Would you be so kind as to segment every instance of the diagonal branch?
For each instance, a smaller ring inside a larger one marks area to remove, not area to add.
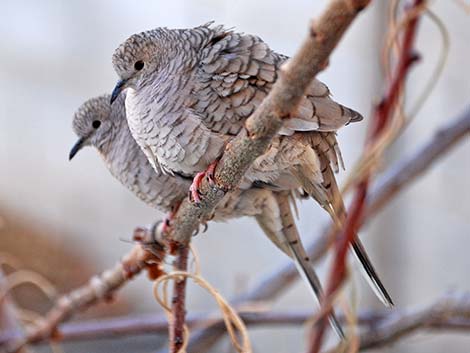
[[[175,249],[188,244],[192,235],[198,228],[201,220],[208,216],[223,197],[225,193],[237,187],[243,176],[253,161],[266,150],[272,138],[280,129],[285,118],[289,118],[290,114],[297,106],[303,96],[306,89],[317,74],[326,66],[329,56],[338,43],[344,33],[360,11],[367,6],[370,0],[332,0],[318,20],[310,25],[309,33],[297,53],[281,68],[279,77],[266,98],[246,122],[245,127],[227,146],[215,172],[215,185],[210,186],[207,180],[203,180],[200,190],[204,197],[201,203],[196,205],[188,200],[184,200],[176,213],[173,224],[168,234],[161,234],[162,239],[168,240],[169,249]],[[175,339],[180,339],[183,331],[185,313],[184,304],[185,282],[175,284],[175,303],[172,313],[173,317],[169,337]],[[170,342],[171,352],[176,353],[178,343]]]
[[[454,295],[445,297],[432,304],[425,307],[419,310],[412,310],[407,313],[392,315],[386,317],[376,325],[361,335],[360,339],[361,345],[361,350],[367,350],[382,347],[390,344],[399,340],[403,337],[424,329],[445,330],[453,328],[459,330],[466,329],[470,316],[470,297],[467,293],[462,295]]]
[[[298,52],[281,68],[279,78],[266,98],[247,121],[244,130],[230,142],[217,166],[215,177],[216,183],[212,188],[206,180],[202,181],[201,192],[205,196],[199,206],[187,200],[183,201],[175,217],[174,224],[171,228],[167,238],[171,242],[187,244],[196,230],[202,218],[211,212],[227,191],[236,188],[251,163],[266,150],[272,138],[282,126],[283,119],[289,118],[290,112],[295,109],[302,97],[306,88],[314,78],[325,66],[331,53],[346,30],[362,9],[367,6],[370,0],[332,0],[319,19],[311,24],[308,35]]]

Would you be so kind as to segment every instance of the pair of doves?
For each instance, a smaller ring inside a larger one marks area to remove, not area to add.
[[[111,95],[104,95],[85,102],[74,115],[73,128],[79,139],[70,152],[70,159],[84,146],[93,145],[99,152],[113,176],[142,200],[151,206],[171,213],[186,196],[189,188],[193,201],[200,202],[198,187],[203,177],[213,179],[214,171],[227,143],[243,128],[245,122],[267,95],[278,77],[280,67],[289,58],[273,51],[257,36],[240,33],[210,24],[189,29],[173,29],[159,28],[133,35],[118,47],[113,56],[113,66],[120,79]],[[336,130],[350,123],[361,121],[362,115],[332,100],[327,86],[316,79],[311,83],[296,110],[285,122],[279,134],[274,137],[267,151],[256,159],[245,175],[238,190],[227,194],[214,211],[213,218],[220,221],[243,216],[253,216],[269,238],[280,250],[293,259],[317,299],[322,295],[321,285],[309,261],[294,223],[290,201],[302,193],[316,200],[329,214],[335,223],[340,227],[346,217],[345,207],[334,176],[342,162],[341,154],[336,140]],[[351,247],[361,264],[367,279],[380,300],[388,307],[394,306],[392,300],[372,265],[358,237]],[[340,337],[344,337],[343,331],[333,313],[329,320]]]

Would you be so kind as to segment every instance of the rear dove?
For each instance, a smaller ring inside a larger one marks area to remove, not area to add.
[[[111,107],[109,103],[109,95],[103,95],[86,101],[75,113],[73,121],[73,130],[80,137],[70,152],[69,159],[73,158],[81,148],[90,145],[97,149],[111,174],[133,193],[150,206],[165,212],[169,212],[168,221],[170,221],[172,212],[186,196],[191,180],[177,176],[170,176],[159,171],[155,172],[146,157],[132,137],[126,122],[124,103],[124,96],[118,98]],[[253,187],[245,190],[239,189],[227,194],[216,207],[212,216],[215,221],[223,221],[244,216],[250,216],[254,217],[269,239],[287,255],[295,260],[300,272],[312,290],[315,297],[321,296],[322,290],[320,282],[304,251],[292,214],[287,198],[288,192],[279,193],[264,189]],[[336,317],[332,314],[330,321],[337,334],[342,338],[344,334]]]

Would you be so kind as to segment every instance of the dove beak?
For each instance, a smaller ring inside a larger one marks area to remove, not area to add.
[[[127,80],[119,80],[116,85],[112,92],[110,102],[112,104],[114,102],[125,87]]]
[[[77,154],[79,150],[81,150],[84,145],[85,139],[85,138],[81,137],[83,138],[79,138],[78,140],[74,145],[70,151],[69,156],[69,161]]]

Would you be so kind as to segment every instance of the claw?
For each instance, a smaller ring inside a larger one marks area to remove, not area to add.
[[[190,200],[195,202],[198,206],[201,202],[200,193],[199,188],[204,177],[205,177],[206,173],[207,172],[201,172],[196,174],[190,187],[189,192]]]
[[[215,185],[215,181],[214,176],[215,178],[215,172],[218,162],[218,160],[213,161],[208,167],[206,171],[206,176],[210,186],[214,186]]]

